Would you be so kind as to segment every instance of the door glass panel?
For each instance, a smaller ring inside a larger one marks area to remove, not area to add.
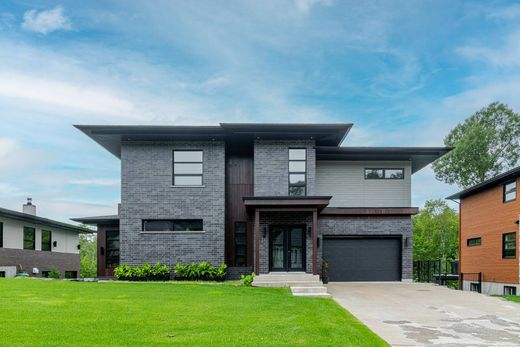
[[[119,264],[119,231],[116,230],[106,231],[106,268],[116,268]]]
[[[303,269],[303,248],[304,244],[303,239],[303,233],[301,228],[290,228],[290,269]]]
[[[272,252],[272,269],[284,269],[284,232],[283,228],[273,228],[271,232]]]

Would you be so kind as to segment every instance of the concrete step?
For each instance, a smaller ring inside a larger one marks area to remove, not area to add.
[[[294,286],[290,288],[293,294],[312,294],[310,293],[317,294],[323,294],[327,293],[327,288],[323,286],[303,287],[298,287]]]
[[[290,287],[294,286],[299,287],[314,287],[323,285],[318,275],[309,274],[302,272],[294,273],[296,272],[275,272],[267,274],[262,274],[255,277],[253,281],[253,286],[262,287]]]
[[[294,287],[292,286],[301,287],[313,287],[321,285],[321,282],[311,281],[258,281],[254,280],[252,285],[256,287]]]
[[[328,298],[332,297],[330,294],[326,293],[293,293],[293,296],[308,297],[315,297]]]

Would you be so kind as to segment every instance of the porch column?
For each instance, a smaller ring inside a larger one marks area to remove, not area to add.
[[[317,244],[318,228],[317,211],[315,208],[312,213],[313,214],[312,237],[312,271],[314,275],[318,274],[317,263]]]
[[[254,258],[255,264],[255,275],[259,275],[260,271],[259,266],[260,249],[259,251],[260,245],[260,211],[257,209],[255,209],[254,233],[255,255],[255,260]]]

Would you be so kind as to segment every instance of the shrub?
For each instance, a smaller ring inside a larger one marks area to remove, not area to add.
[[[210,280],[223,281],[225,278],[227,270],[227,265],[223,263],[217,268],[207,262],[201,262],[197,264],[196,263],[188,264],[177,264],[174,269],[175,278],[179,280]]]
[[[169,280],[170,270],[167,266],[158,263],[153,266],[149,264],[145,264],[141,267],[137,266],[131,267],[128,265],[121,265],[115,268],[114,273],[115,277],[120,280],[139,281],[160,281]]]
[[[249,275],[241,275],[241,280],[244,286],[248,286],[248,287],[252,286],[253,281],[255,276],[255,273],[253,272]]]
[[[56,267],[53,267],[49,273],[48,276],[48,278],[57,279],[59,279],[61,276],[60,272],[58,271]]]

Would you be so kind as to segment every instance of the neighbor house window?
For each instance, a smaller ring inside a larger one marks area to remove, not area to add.
[[[503,295],[508,296],[516,296],[516,289],[518,288],[511,286],[504,286],[503,293]]]
[[[510,182],[503,185],[503,202],[507,202],[511,201],[516,200],[516,181],[512,181],[514,182]]]
[[[0,278],[5,278],[6,276],[5,271],[0,271]]]
[[[175,219],[173,220],[143,220],[143,231],[203,231],[203,219]]]
[[[467,239],[467,246],[471,247],[474,246],[480,246],[481,244],[481,238],[479,237],[477,238],[473,238]]]
[[[42,277],[45,278],[49,278],[49,275],[50,271],[42,271],[41,274]]]
[[[470,283],[470,291],[476,292],[480,292],[480,287],[479,283]]]
[[[503,258],[515,258],[516,256],[516,234],[514,231],[513,233],[509,233],[503,234],[503,248],[502,252],[503,254]]]
[[[173,150],[173,186],[201,186],[203,183],[203,152],[199,150]]]
[[[42,230],[41,246],[41,250],[44,251],[51,251],[52,243],[52,235],[51,231],[46,230]]]
[[[0,248],[3,248],[3,223],[0,222]]]
[[[120,253],[119,230],[106,230],[106,249],[105,264],[106,268],[114,268],[119,266]],[[77,274],[71,277],[72,278],[76,278]]]
[[[246,244],[247,226],[247,222],[235,222],[235,232],[234,236],[235,242],[235,266],[246,266]]]
[[[28,227],[24,227],[24,240],[23,245],[25,250],[35,250],[35,228]]]
[[[404,179],[404,169],[402,168],[365,168],[365,179]]]
[[[65,279],[73,279],[77,278],[77,271],[65,271],[64,276]]]
[[[306,148],[300,149],[289,149],[289,192],[288,192],[290,196],[306,196]]]

